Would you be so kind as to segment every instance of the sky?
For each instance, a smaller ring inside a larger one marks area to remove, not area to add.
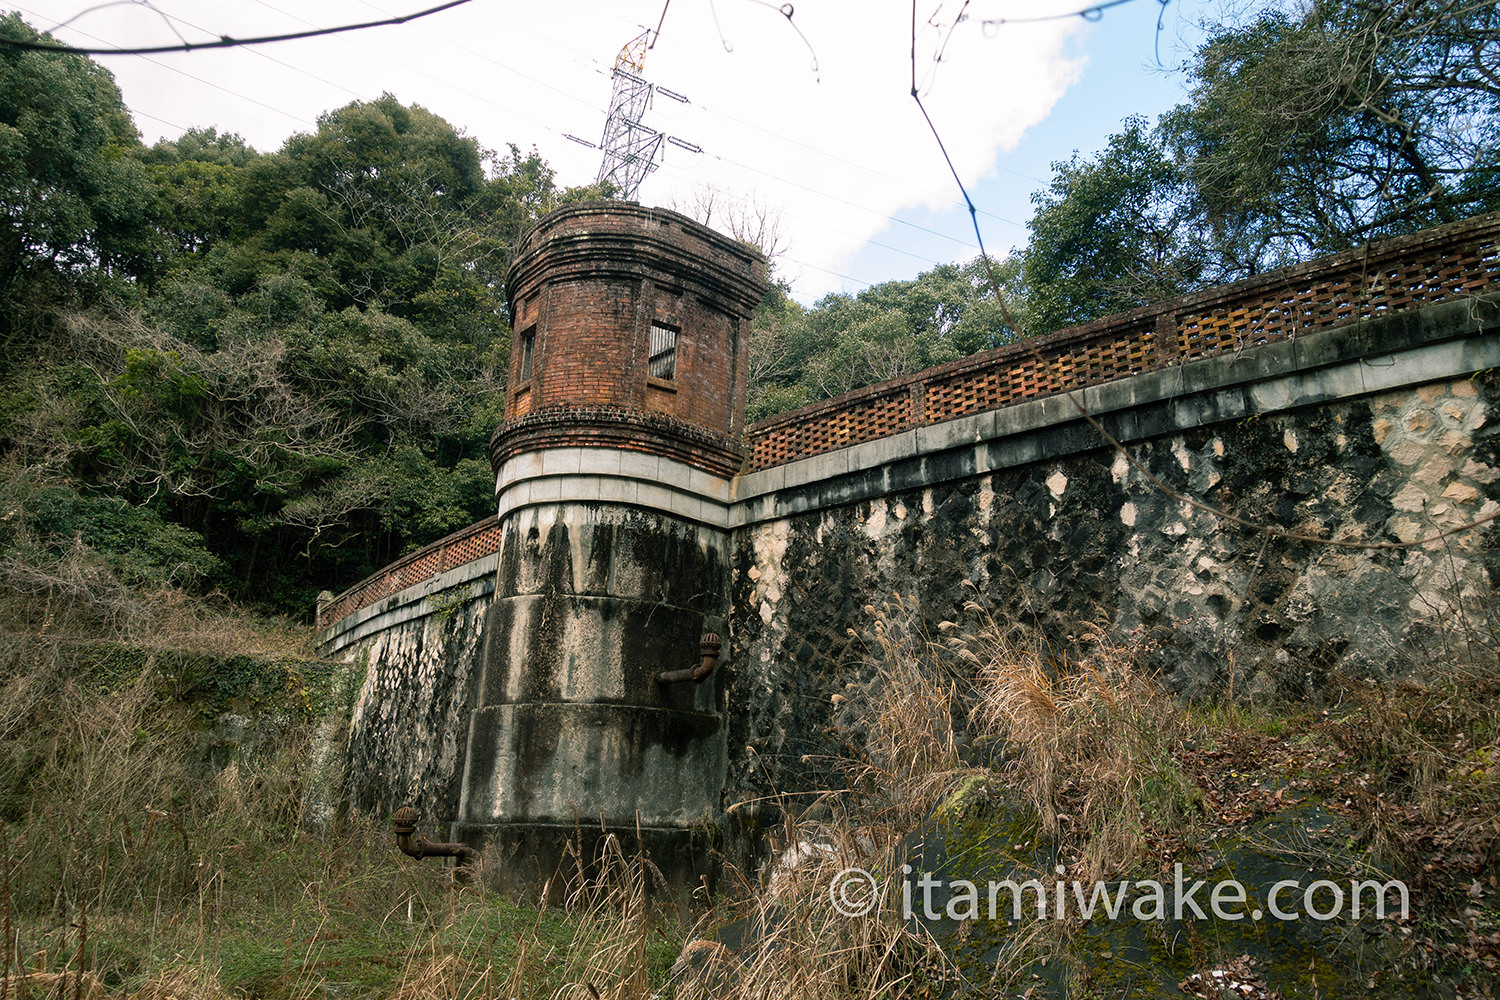
[[[489,149],[537,149],[565,186],[593,183],[599,170],[603,135],[615,56],[628,41],[659,26],[640,75],[658,88],[642,122],[671,138],[637,195],[642,204],[676,208],[726,230],[737,220],[770,219],[780,233],[776,271],[804,304],[976,256],[975,233],[952,172],[968,186],[987,250],[1000,257],[1025,243],[1032,193],[1047,186],[1052,161],[1098,152],[1130,113],[1154,117],[1182,99],[1181,77],[1163,71],[1188,56],[1204,0],[1128,0],[1092,16],[1020,21],[1078,11],[1088,0],[917,0],[915,21],[908,0],[800,0],[783,6],[758,0],[471,0],[467,4],[399,25],[269,45],[142,56],[94,56],[113,74],[147,144],[207,125],[239,134],[256,149],[273,152],[293,133],[314,131],[319,114],[388,92],[436,113]],[[69,45],[131,47],[292,32],[411,14],[438,0],[75,0],[24,0],[2,5]],[[952,171],[911,92],[914,65],[921,99],[953,164]]]

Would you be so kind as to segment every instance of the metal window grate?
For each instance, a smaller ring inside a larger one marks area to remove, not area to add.
[[[653,323],[650,338],[648,358],[648,374],[653,377],[668,380],[673,379],[675,372],[675,362],[677,331],[662,325]]]
[[[521,354],[520,359],[519,382],[524,383],[531,378],[533,366],[535,338],[535,328],[533,327],[523,332],[521,336]]]

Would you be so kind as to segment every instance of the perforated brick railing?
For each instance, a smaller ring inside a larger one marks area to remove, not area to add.
[[[1001,348],[795,410],[758,423],[748,430],[746,471],[753,471],[1027,399],[1108,381],[1186,361],[1294,337],[1296,333],[1500,288],[1500,213],[1466,221],[1230,284]],[[493,516],[415,552],[335,598],[317,617],[320,628],[431,577],[499,550],[500,529]]]
[[[1005,406],[1009,403],[1100,383],[1210,355],[1232,353],[1249,346],[1286,339],[1304,331],[1442,301],[1500,286],[1500,216],[1492,214],[1186,296],[956,361],[773,417],[748,428],[746,471],[754,471],[937,422]]]
[[[325,628],[354,612],[374,604],[411,586],[498,551],[501,534],[498,517],[491,516],[406,556],[334,598],[330,603],[320,608],[317,617],[318,628]]]

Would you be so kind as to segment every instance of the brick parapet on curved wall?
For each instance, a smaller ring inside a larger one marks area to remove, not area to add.
[[[516,243],[515,261],[506,279],[511,298],[529,291],[543,278],[594,277],[615,273],[633,276],[645,272],[658,272],[695,285],[701,292],[721,297],[748,311],[754,308],[764,294],[763,259],[758,252],[673,211],[611,201],[604,210],[599,203],[584,203],[551,213],[524,231]]]
[[[928,425],[1083,386],[1090,386],[1212,355],[1232,354],[1241,348],[1294,338],[1296,334],[1500,287],[1500,213],[1435,229],[1218,287],[962,359],[781,414],[752,426],[747,432],[745,472],[757,471]],[[415,552],[344,592],[318,612],[318,628],[325,628],[354,612],[453,567],[498,551],[499,518],[491,517]],[[590,443],[580,440],[541,442],[539,447],[559,447]],[[1041,370],[1035,352],[1042,353],[1046,370]]]
[[[746,432],[747,472],[756,471],[919,427],[1001,407],[1018,401],[1097,384],[1207,356],[1234,353],[1246,347],[1288,339],[1299,333],[1472,294],[1500,284],[1500,214],[1491,214],[1228,284],[985,352],[781,414],[751,426]]]
[[[316,628],[325,629],[357,611],[450,570],[493,554],[499,550],[501,531],[498,516],[491,516],[407,555],[348,589],[317,609]]]

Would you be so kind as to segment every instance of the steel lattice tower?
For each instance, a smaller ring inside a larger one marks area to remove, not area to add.
[[[635,201],[641,181],[656,167],[655,158],[662,141],[662,134],[640,122],[650,100],[652,86],[638,75],[642,70],[651,32],[647,31],[626,44],[617,56],[612,74],[613,88],[609,111],[600,145],[605,154],[595,183],[610,182],[621,200]]]

